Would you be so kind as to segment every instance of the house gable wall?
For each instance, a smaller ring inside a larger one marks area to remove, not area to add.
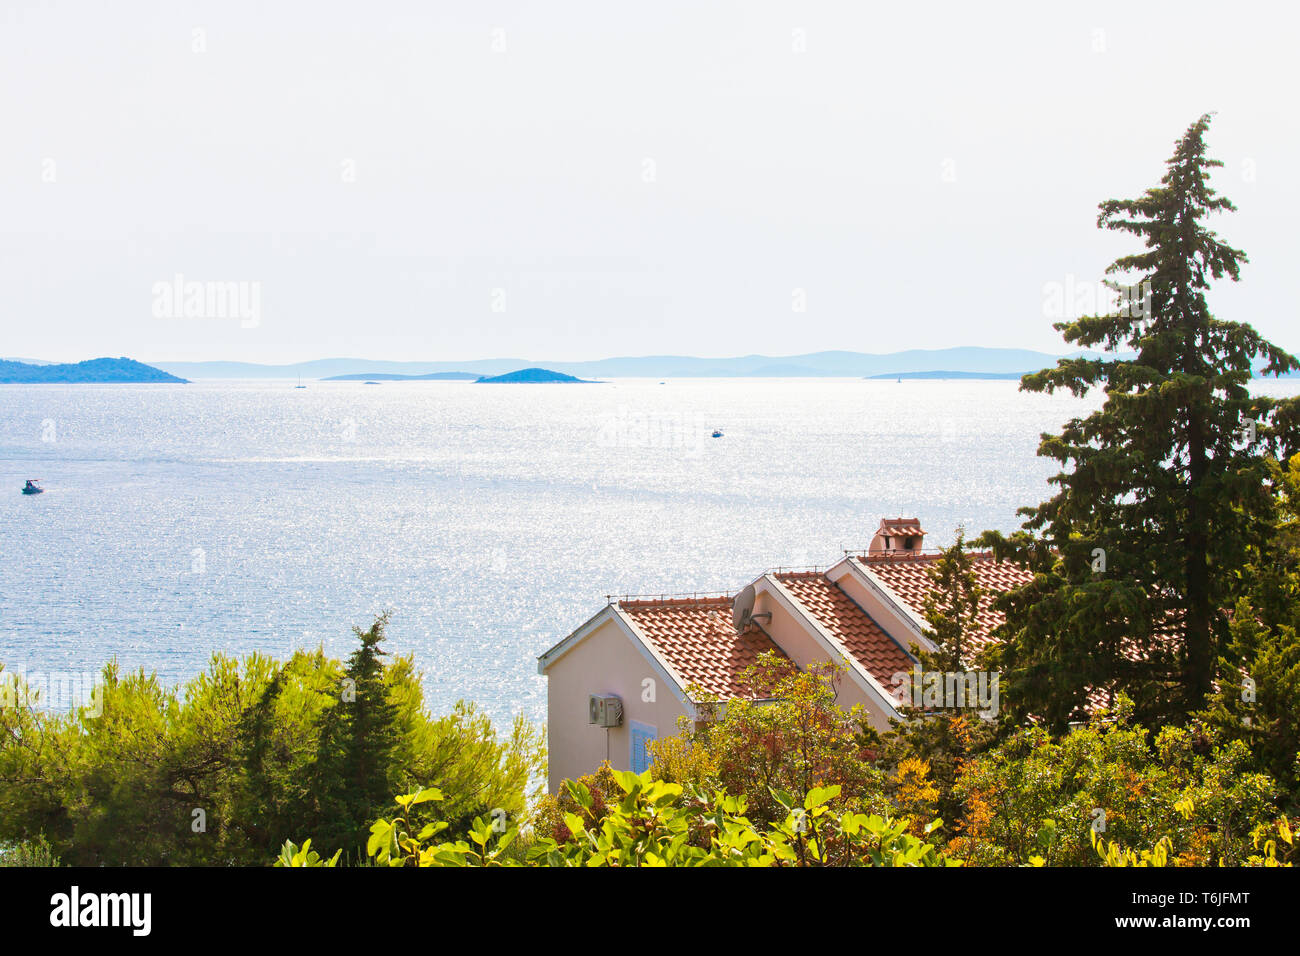
[[[826,646],[809,631],[809,625],[786,608],[785,604],[767,590],[763,589],[758,592],[755,604],[755,612],[771,612],[772,618],[764,626],[773,640],[801,670],[807,670],[812,664],[826,662],[832,658]],[[869,714],[872,726],[884,731],[888,729],[888,719],[877,703],[861,686],[853,676],[845,674],[838,687],[837,704],[846,709],[861,703]]]
[[[658,738],[678,733],[678,718],[688,712],[676,689],[666,685],[661,674],[650,662],[620,619],[612,615],[547,666],[548,790],[555,794],[563,781],[593,772],[607,757],[614,769],[630,770],[630,728],[633,721],[655,728]],[[608,730],[588,723],[588,699],[591,694],[616,694],[623,702],[623,724]],[[653,700],[644,700],[653,690]]]

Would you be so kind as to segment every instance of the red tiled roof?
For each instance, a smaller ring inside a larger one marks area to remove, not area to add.
[[[738,636],[732,627],[731,597],[623,599],[616,606],[629,617],[653,649],[666,661],[686,687],[723,700],[753,697],[752,689],[742,683],[741,675],[765,651],[787,656],[758,625],[752,624]],[[834,638],[888,691],[894,687],[893,674],[911,671],[915,664],[900,642],[893,639],[850,595],[819,571],[772,573],[794,601]],[[927,573],[941,556],[935,553],[894,553],[856,554],[855,559],[922,619],[925,601],[936,586]],[[1030,582],[1032,572],[1012,562],[996,561],[990,552],[970,552],[978,586],[984,590],[973,636],[978,649],[992,641],[992,631],[1006,619],[990,606],[997,595]],[[924,534],[917,519],[885,519],[891,533]],[[1090,688],[1087,707],[1091,711],[1110,703],[1108,690]]]
[[[763,652],[772,651],[784,657],[784,652],[755,624],[737,636],[732,624],[731,599],[726,597],[620,601],[618,607],[634,621],[635,625],[689,689],[694,685],[702,692],[725,700],[752,696],[750,690],[741,683],[741,675]]]
[[[890,690],[894,687],[893,674],[912,671],[914,662],[901,646],[895,641],[842,589],[819,572],[782,572],[773,575],[812,617],[839,640],[860,664],[866,668],[885,689]]]
[[[928,573],[940,554],[913,554],[871,554],[856,557],[870,572],[882,581],[921,618],[925,618],[924,603],[927,595],[936,589]],[[1004,622],[1005,616],[991,607],[993,599],[1003,592],[1022,586],[1032,580],[1032,572],[1018,564],[995,560],[990,552],[971,552],[977,585],[984,590],[972,637],[978,650],[990,642],[992,630]]]
[[[857,558],[902,599],[924,620],[924,599],[935,587],[927,572],[939,558],[939,554],[871,554]],[[992,601],[1000,594],[1028,583],[1033,577],[1032,572],[1018,564],[995,560],[990,552],[971,552],[977,585],[985,591],[980,600],[980,610],[972,636],[980,649],[991,642],[993,629],[1005,621],[1005,616],[991,607]],[[1087,692],[1087,711],[1091,713],[1113,704],[1113,690],[1091,687]]]

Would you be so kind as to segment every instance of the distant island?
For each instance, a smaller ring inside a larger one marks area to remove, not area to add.
[[[447,380],[475,381],[481,378],[479,374],[467,372],[436,372],[425,374],[373,373],[359,373],[329,376],[320,380],[325,381],[441,381]]]
[[[998,380],[1018,380],[1031,371],[1006,373],[994,372],[935,370],[933,371],[922,371],[889,373],[865,376],[871,380],[906,379],[975,379]]]
[[[526,368],[519,370],[499,375],[478,377],[477,383],[571,383],[592,384],[593,382],[570,375],[542,368]]]
[[[0,359],[0,384],[65,383],[184,383],[188,381],[157,368],[126,358],[94,358],[74,364],[33,364]]]

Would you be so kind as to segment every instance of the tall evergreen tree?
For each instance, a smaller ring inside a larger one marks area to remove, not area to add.
[[[1107,268],[1108,284],[1121,298],[1109,312],[1055,325],[1079,349],[1102,348],[1104,357],[1069,358],[1022,380],[1021,390],[1052,393],[1063,388],[1080,397],[1098,386],[1105,392],[1104,407],[1043,437],[1038,452],[1064,467],[1051,481],[1060,491],[1037,507],[1021,509],[1024,529],[1008,538],[992,533],[984,539],[1005,556],[1015,556],[1038,572],[1033,582],[999,599],[1007,616],[999,662],[1010,684],[1009,705],[1019,715],[1037,715],[1058,729],[1082,710],[1089,688],[1123,689],[1134,699],[1140,720],[1182,718],[1202,705],[1215,680],[1216,662],[1227,637],[1226,614],[1241,586],[1236,573],[1273,524],[1274,502],[1269,459],[1296,450],[1300,404],[1249,394],[1252,373],[1279,374],[1300,368],[1295,358],[1259,335],[1250,325],[1219,319],[1210,312],[1205,295],[1213,279],[1237,279],[1246,254],[1222,242],[1205,224],[1208,216],[1236,208],[1209,185],[1209,171],[1223,164],[1207,155],[1205,139],[1211,116],[1205,114],[1182,135],[1160,183],[1137,199],[1104,201],[1097,225],[1140,238],[1144,250],[1120,258]]]
[[[967,549],[964,529],[959,528],[953,546],[944,549],[927,573],[934,587],[923,600],[923,611],[929,627],[926,635],[936,647],[936,652],[927,652],[919,648],[915,650],[925,670],[958,671],[971,666],[974,649],[971,645],[971,633],[976,626],[984,593],[978,584],[973,557]]]
[[[368,807],[385,806],[391,799],[388,782],[389,758],[397,742],[395,707],[389,700],[382,659],[388,654],[381,649],[389,616],[385,613],[376,619],[368,631],[353,630],[362,645],[349,656],[344,687],[354,691],[354,700],[343,699],[349,710],[348,729],[344,747],[346,767],[358,800]]]
[[[391,757],[398,744],[397,710],[389,698],[382,646],[389,614],[385,613],[377,617],[369,630],[353,629],[361,644],[349,657],[336,706],[332,708],[321,736],[314,774],[319,789],[316,796],[322,818],[327,821],[320,838],[322,846],[351,853],[363,844],[369,822],[392,801]]]

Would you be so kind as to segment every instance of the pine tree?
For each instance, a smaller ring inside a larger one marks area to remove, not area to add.
[[[346,671],[345,685],[354,692],[354,700],[343,699],[349,710],[348,734],[345,740],[345,760],[348,775],[351,779],[356,800],[368,808],[386,806],[392,798],[388,785],[389,759],[397,743],[396,708],[389,702],[382,658],[388,656],[381,648],[389,615],[385,613],[376,619],[369,631],[353,630],[362,645],[350,655]]]
[[[321,845],[331,849],[343,848],[347,854],[362,846],[369,822],[389,805],[392,799],[391,779],[393,754],[399,743],[397,709],[389,699],[383,659],[387,654],[381,648],[389,615],[385,613],[377,617],[369,630],[353,629],[361,644],[349,657],[338,700],[329,715],[321,735],[314,775],[320,816],[326,821],[320,836]]]
[[[929,626],[925,635],[935,646],[936,652],[917,651],[924,668],[942,671],[955,671],[969,667],[974,650],[969,636],[977,621],[984,592],[978,585],[973,559],[966,546],[963,529],[959,529],[953,546],[942,550],[938,558],[927,572],[933,586],[923,602],[923,611]]]
[[[1021,390],[1052,393],[1063,388],[1079,397],[1100,386],[1106,398],[1102,409],[1067,423],[1060,434],[1043,436],[1038,452],[1064,467],[1051,481],[1060,491],[1039,506],[1021,509],[1024,529],[1009,538],[985,535],[1001,556],[1016,557],[1037,572],[1033,582],[1002,597],[997,605],[1008,614],[999,661],[1011,685],[1009,705],[1022,716],[1037,715],[1058,730],[1083,710],[1089,688],[1122,689],[1133,698],[1139,720],[1179,719],[1201,707],[1215,680],[1216,662],[1227,637],[1227,614],[1241,588],[1237,572],[1273,526],[1274,505],[1269,460],[1296,449],[1300,403],[1251,395],[1247,387],[1254,370],[1276,375],[1300,368],[1296,358],[1264,339],[1248,324],[1219,319],[1210,312],[1204,295],[1214,279],[1237,279],[1246,254],[1224,243],[1204,223],[1209,215],[1236,210],[1208,184],[1209,171],[1223,164],[1205,153],[1209,114],[1195,121],[1178,142],[1160,184],[1136,199],[1104,201],[1097,225],[1142,239],[1144,250],[1118,259],[1107,270],[1107,283],[1121,298],[1108,313],[1055,325],[1079,349],[1102,348],[1102,357],[1073,357],[1022,379]]]

